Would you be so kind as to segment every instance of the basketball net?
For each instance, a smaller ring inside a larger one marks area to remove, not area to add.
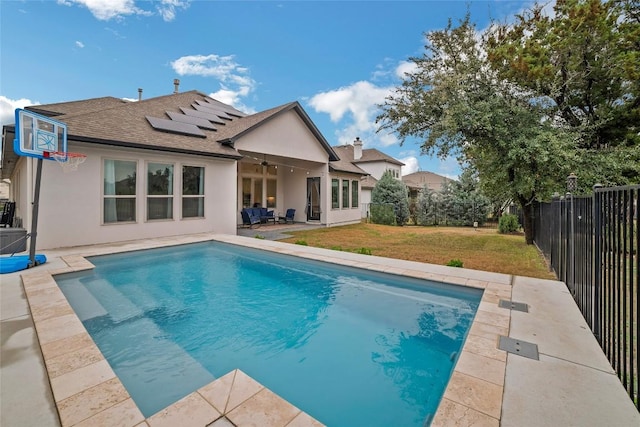
[[[72,172],[77,170],[79,165],[85,161],[87,157],[85,154],[72,152],[52,152],[48,153],[48,158],[53,158],[61,167],[64,173]]]

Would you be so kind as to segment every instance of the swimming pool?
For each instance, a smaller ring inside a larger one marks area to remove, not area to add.
[[[420,425],[436,409],[482,295],[481,290],[445,285],[333,265],[214,242],[91,258],[95,271],[56,276],[57,282],[83,323],[144,414],[150,415],[232,369],[239,368],[304,411],[328,425]]]

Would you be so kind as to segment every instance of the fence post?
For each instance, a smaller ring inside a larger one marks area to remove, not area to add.
[[[592,330],[596,338],[602,347],[601,318],[601,306],[602,268],[602,249],[601,245],[602,239],[602,217],[601,198],[598,191],[602,186],[600,183],[593,186],[593,196],[592,204],[593,208],[594,246],[594,253],[593,257],[594,269],[594,276],[593,280],[594,290],[594,302],[593,306],[594,314],[594,318],[592,326]]]

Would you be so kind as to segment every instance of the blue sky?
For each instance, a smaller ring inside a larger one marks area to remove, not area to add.
[[[404,162],[403,173],[425,170],[453,177],[460,172],[455,159],[442,160],[421,155],[418,142],[408,140],[402,147],[394,134],[376,133],[375,117],[380,103],[400,81],[401,72],[408,69],[407,58],[424,53],[424,32],[445,28],[450,17],[455,22],[469,12],[480,30],[493,20],[504,21],[531,5],[531,1],[229,1],[185,0],[137,1],[133,0],[0,0],[0,124],[13,123],[13,110],[29,105],[54,103],[107,96],[136,100],[141,87],[145,98],[169,94],[174,90],[173,79],[180,79],[180,91],[198,90],[249,113],[263,110],[293,101],[299,102],[331,145],[350,143],[359,136],[367,148],[376,148]]]

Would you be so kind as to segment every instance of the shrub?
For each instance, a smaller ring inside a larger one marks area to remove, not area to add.
[[[259,239],[265,239],[265,236],[258,234],[257,233],[254,237],[254,238]]]
[[[343,250],[341,246],[331,246],[330,249],[332,250],[341,251]]]
[[[510,214],[505,214],[500,217],[498,227],[498,231],[503,234],[516,232],[520,229],[520,225],[518,222],[517,216]]]
[[[458,267],[462,268],[463,267],[463,263],[461,260],[457,259],[452,259],[445,265],[452,267]]]
[[[308,243],[304,240],[298,240],[294,243],[298,245],[308,246]]]
[[[369,255],[373,254],[370,248],[362,247],[358,249],[357,248],[356,253],[362,254]]]
[[[408,193],[407,186],[400,180],[395,178],[392,174],[390,170],[386,170],[371,192],[371,218],[372,222],[380,224],[393,225],[403,226],[409,218]],[[376,205],[390,205],[391,209],[387,208],[382,211],[373,208]]]
[[[370,206],[370,214],[371,222],[375,224],[390,225],[395,225],[396,221],[394,212],[394,208],[392,204],[373,204],[373,202]]]

